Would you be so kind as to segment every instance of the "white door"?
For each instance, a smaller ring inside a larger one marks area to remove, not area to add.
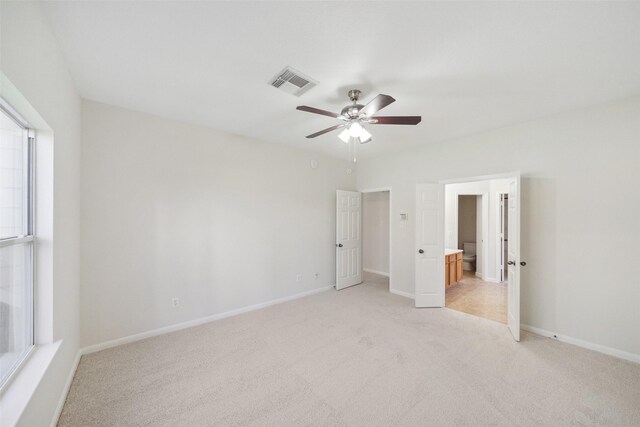
[[[336,220],[337,224],[336,231],[336,289],[338,290],[361,283],[362,281],[362,250],[361,227],[361,193],[357,192],[343,191],[337,190]]]
[[[444,190],[442,184],[418,184],[416,191],[416,240],[415,257],[415,307],[443,307],[445,303],[444,271],[445,267],[444,256]]]
[[[509,183],[507,228],[508,250],[508,271],[507,275],[508,287],[508,294],[507,321],[508,327],[516,341],[520,341],[520,244],[520,175],[511,179]]]

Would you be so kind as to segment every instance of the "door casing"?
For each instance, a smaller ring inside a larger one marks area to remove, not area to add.
[[[519,217],[517,226],[513,231],[509,226],[509,232],[517,233],[517,242],[518,248],[515,252],[516,255],[514,260],[515,264],[513,268],[515,272],[513,276],[516,281],[515,292],[515,297],[513,300],[509,297],[510,304],[517,304],[517,307],[513,314],[518,318],[512,320],[519,326],[511,332],[515,340],[519,342],[520,336],[519,330],[520,320],[520,308],[521,304],[520,297],[520,290],[521,286],[520,281],[520,272],[522,257],[520,250],[520,234],[521,222]],[[441,180],[440,183],[444,185],[447,184],[462,183],[502,179],[509,179],[514,178],[517,183],[517,196],[513,203],[517,203],[517,208],[520,213],[521,209],[520,207],[521,201],[521,175],[519,171],[507,173],[481,176],[460,178],[449,180]],[[510,271],[507,278],[511,280],[512,275]],[[509,318],[510,314],[508,314],[508,324],[512,319]],[[444,290],[445,286],[443,279],[442,287]],[[513,293],[513,289],[509,289],[509,293]]]

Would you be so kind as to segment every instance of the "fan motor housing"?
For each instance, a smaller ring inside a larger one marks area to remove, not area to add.
[[[364,106],[360,104],[354,104],[346,106],[342,109],[341,114],[344,117],[348,119],[354,119],[359,117],[359,112]]]

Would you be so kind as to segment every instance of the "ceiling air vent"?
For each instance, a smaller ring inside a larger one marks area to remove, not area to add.
[[[301,95],[313,87],[317,85],[318,82],[290,67],[286,67],[269,82],[273,86],[290,94],[297,96]]]

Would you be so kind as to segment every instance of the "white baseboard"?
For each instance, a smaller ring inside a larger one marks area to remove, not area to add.
[[[371,269],[363,268],[363,271],[366,272],[372,273],[383,276],[388,277],[389,277],[389,273],[388,272],[384,272]]]
[[[400,290],[390,288],[389,291],[390,293],[394,294],[408,298],[412,299],[416,299],[415,298],[414,294],[405,292],[403,291],[398,291]]]
[[[640,354],[636,354],[613,348],[593,343],[568,336],[559,334],[535,327],[529,325],[521,324],[521,329],[530,332],[546,337],[556,339],[559,341],[605,354],[640,364]]]
[[[152,337],[192,327],[233,316],[301,298],[329,290],[335,287],[332,285],[299,293],[285,297],[261,303],[200,318],[132,335],[89,346],[81,349],[82,354],[88,354],[106,349]]]
[[[51,423],[49,427],[56,427],[61,414],[72,383],[74,377],[78,367],[80,359],[83,353],[81,348],[77,352],[77,353],[71,370],[66,381],[59,400]]]

